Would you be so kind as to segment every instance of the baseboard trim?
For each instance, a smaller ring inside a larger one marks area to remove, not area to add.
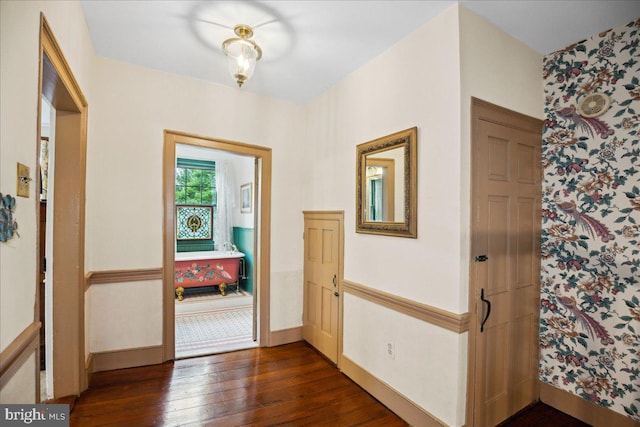
[[[343,280],[343,290],[348,293],[407,315],[441,327],[457,333],[462,333],[469,330],[469,324],[470,320],[469,313],[458,314],[424,304],[385,292],[360,284],[346,280]]]
[[[411,425],[430,427],[442,427],[448,425],[425,411],[413,402],[386,383],[377,378],[343,354],[341,358],[341,371],[378,400]]]
[[[163,345],[135,348],[107,351],[92,353],[89,357],[92,367],[92,373],[111,370],[158,364],[163,363]]]
[[[269,347],[279,346],[292,343],[297,342],[302,340],[302,326],[292,328],[279,330],[275,331],[271,331],[269,341]]]
[[[540,400],[544,403],[572,416],[588,424],[595,426],[638,427],[639,423],[631,418],[609,409],[590,402],[578,396],[540,381]]]
[[[92,375],[94,371],[94,358],[93,353],[89,353],[87,358],[85,362],[85,384],[87,385],[91,384],[91,381]]]
[[[4,387],[18,370],[22,367],[33,353],[37,351],[39,342],[39,335],[41,326],[41,322],[33,322],[24,329],[0,354],[0,390]]]
[[[85,278],[85,291],[91,286],[97,284],[119,283],[135,281],[162,280],[163,276],[163,268],[153,268],[151,269],[114,270],[98,271],[93,271],[88,273]]]

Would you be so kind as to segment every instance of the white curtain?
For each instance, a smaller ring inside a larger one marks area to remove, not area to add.
[[[216,250],[230,250],[232,246],[224,247],[225,243],[233,244],[233,210],[236,206],[235,196],[237,192],[234,179],[233,169],[230,163],[226,160],[216,161],[215,168],[215,175],[217,195],[217,208],[214,217],[214,238]]]

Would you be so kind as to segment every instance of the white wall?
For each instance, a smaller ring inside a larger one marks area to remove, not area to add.
[[[234,226],[254,229],[254,216],[256,212],[255,199],[256,186],[255,185],[255,158],[240,157],[235,159],[235,163],[234,164],[237,188],[236,191],[236,209],[234,209]],[[252,199],[251,208],[251,212],[247,212],[243,213],[241,210],[242,203],[242,199],[240,191],[241,186],[246,184],[251,183],[251,195]]]
[[[475,13],[461,6],[460,11],[461,92],[461,139],[462,143],[461,160],[463,166],[461,170],[461,191],[460,196],[462,241],[460,263],[460,270],[464,272],[461,282],[461,306],[466,307],[468,296],[468,277],[470,253],[470,168],[465,165],[470,165],[471,111],[471,97],[475,97],[524,114],[539,118],[543,118],[544,98],[542,75],[542,55],[502,31]]]
[[[307,151],[311,172],[305,199],[305,209],[345,209],[345,278],[455,312],[461,312],[458,298],[459,275],[457,265],[459,250],[459,221],[451,221],[458,217],[460,168],[459,155],[459,70],[457,20],[455,9],[451,9],[434,19],[314,101],[308,108]],[[411,239],[355,234],[355,185],[356,145],[413,126],[418,126],[418,239]],[[389,265],[388,255],[403,253]],[[406,286],[417,281],[421,282],[419,286]]]
[[[93,52],[82,10],[79,2],[30,1],[26,2],[2,1],[0,5],[0,193],[15,195],[16,188],[15,179],[17,161],[31,167],[31,178],[36,179],[37,145],[37,135],[38,75],[40,12],[43,11],[85,96],[91,101],[89,85],[90,60]],[[17,198],[15,216],[19,226],[20,237],[0,245],[0,349],[4,350],[34,319],[37,256],[36,209],[39,198],[32,183],[30,198]],[[2,392],[1,401],[16,401],[12,396],[29,396],[35,402],[35,381],[23,381],[15,377]]]
[[[162,325],[162,280],[151,281],[144,281],[92,286],[87,294],[88,312],[92,314],[86,320],[89,324],[89,348],[92,353],[114,350],[158,345],[162,344],[162,328],[157,328],[158,324]],[[159,310],[149,310],[150,307],[159,307]]]
[[[461,345],[462,340],[466,341],[466,334],[459,335],[442,328],[348,294],[345,294],[344,330],[349,332],[349,339],[345,339],[343,353],[380,379],[402,393],[406,397],[415,402],[448,425],[461,425],[465,420],[456,420],[460,409],[460,403],[465,401],[457,396],[459,385],[466,377],[460,373],[456,361],[465,356],[466,346]],[[394,346],[395,358],[390,358],[386,354],[389,342]]]
[[[542,76],[542,66],[543,56],[523,43],[507,34],[483,18],[463,6],[460,6],[460,36],[462,96],[463,106],[462,113],[468,115],[470,111],[470,97],[473,96],[509,109],[538,118],[543,118],[544,102],[544,94]],[[470,121],[463,118],[463,140],[468,139],[470,135],[469,129]],[[466,147],[470,144],[464,143]]]
[[[6,404],[35,403],[35,399],[36,381],[39,379],[34,375],[34,371],[39,364],[35,357],[37,357],[35,351],[18,370],[11,379],[0,391],[0,403]]]
[[[289,277],[295,277],[302,269],[302,182],[290,178],[303,175],[303,165],[299,162],[304,115],[300,106],[247,93],[237,89],[182,77],[96,57],[93,64],[93,104],[90,115],[88,158],[87,163],[87,271],[119,269],[156,268],[162,266],[162,235],[163,231],[162,178],[163,130],[167,129],[268,147],[273,149],[272,195],[271,294],[272,308],[276,313],[291,302],[286,290]],[[161,309],[161,283],[157,282],[153,291],[159,298],[147,298],[138,285],[130,283],[119,284],[122,294],[139,303],[138,308],[143,314],[139,323],[132,324],[127,317],[113,318],[115,329],[121,323],[129,325],[129,337],[123,338],[113,335],[103,334],[99,342],[92,342],[92,351],[125,348],[129,346],[160,344],[162,324],[155,316]],[[92,295],[92,331],[100,330],[99,322],[113,305],[114,295],[107,295],[105,301]],[[301,308],[301,299],[294,303]],[[157,337],[149,344],[148,337]],[[287,327],[298,326],[292,322]]]

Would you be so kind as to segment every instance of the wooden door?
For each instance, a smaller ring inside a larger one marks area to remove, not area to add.
[[[303,318],[303,338],[316,348],[334,363],[338,363],[340,333],[340,307],[339,300],[341,295],[340,286],[342,275],[342,264],[343,214],[332,212],[305,212],[304,230],[304,295]]]
[[[473,143],[472,257],[471,275],[474,317],[470,336],[475,342],[470,346],[475,352],[470,372],[473,383],[473,426],[494,426],[538,399],[537,374],[538,354],[540,208],[541,188],[541,140],[542,122],[474,100]]]

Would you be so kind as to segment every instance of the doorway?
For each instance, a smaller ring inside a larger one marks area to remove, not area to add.
[[[163,175],[164,211],[163,282],[164,328],[163,337],[164,359],[169,361],[185,355],[176,354],[176,314],[180,315],[181,309],[176,309],[176,300],[181,292],[183,299],[186,294],[193,293],[193,289],[180,290],[176,278],[185,280],[185,275],[177,277],[180,259],[176,257],[178,229],[176,224],[180,224],[176,206],[177,182],[177,153],[181,150],[186,150],[191,152],[204,150],[224,158],[241,159],[250,159],[253,163],[253,178],[248,182],[242,182],[230,189],[238,195],[238,209],[244,210],[241,214],[248,214],[244,203],[250,204],[253,215],[252,220],[253,228],[252,245],[245,240],[244,250],[253,250],[252,271],[247,271],[247,265],[239,269],[238,279],[222,280],[225,284],[215,282],[209,283],[200,290],[211,291],[219,295],[217,305],[231,304],[234,298],[248,297],[243,295],[242,280],[253,279],[251,293],[247,292],[248,288],[246,282],[244,289],[252,303],[251,326],[252,336],[244,344],[251,342],[253,346],[268,346],[270,341],[269,328],[270,220],[271,170],[271,150],[267,148],[235,142],[220,140],[172,131],[165,131]],[[227,261],[218,261],[211,262],[205,261],[205,265],[213,266],[215,271],[208,272],[207,279],[217,279],[235,267],[225,267]],[[241,251],[236,244],[231,242],[232,238],[223,238],[218,243],[218,249],[236,259]],[[203,215],[200,219],[207,220],[206,210],[200,206],[201,213],[188,212],[186,217],[194,217],[192,222],[193,228],[200,230],[198,216]],[[245,185],[252,183],[248,201],[241,199]],[[211,238],[202,240],[199,244],[212,244]],[[187,271],[186,275],[196,274],[203,269],[198,267],[196,273]],[[228,347],[220,351],[231,351],[234,347]],[[243,251],[241,259],[246,255]],[[193,245],[194,241],[186,244]]]
[[[55,133],[56,111],[46,98],[42,97],[40,113],[40,149],[38,166],[40,171],[39,177],[39,193],[37,197],[39,201],[39,234],[38,238],[39,246],[38,270],[39,292],[39,316],[41,324],[40,335],[40,369],[40,398],[42,402],[53,398],[53,372],[51,368],[53,364],[52,352],[53,340],[52,327],[52,272],[53,250],[52,246],[53,236],[53,229],[52,225],[55,170]],[[49,260],[49,268],[47,268],[47,260]]]
[[[46,368],[52,390],[48,390],[48,396],[55,398],[80,394],[87,386],[85,359],[84,318],[84,240],[85,206],[86,138],[88,104],[43,14],[41,14],[40,41],[40,64],[38,102],[36,177],[41,177],[40,159],[42,142],[42,99],[46,100],[56,112],[51,127],[54,131],[51,136],[55,141],[55,171],[49,171],[49,177],[55,184],[55,192],[52,185],[48,187],[46,229],[52,226],[55,231],[46,244],[50,249],[45,294],[50,313],[45,309],[47,337],[46,352],[51,354],[47,356]],[[41,233],[40,179],[35,179],[36,232],[39,237]],[[41,277],[37,274],[36,287],[36,321],[40,320]],[[38,240],[35,259],[40,259],[41,244]],[[36,384],[39,392],[40,381]]]
[[[255,184],[256,157],[219,150],[176,144],[176,181],[175,186],[176,232],[174,273],[175,297],[175,359],[220,353],[257,347],[256,293],[254,289],[255,235],[255,220],[257,216],[254,208],[253,191]]]
[[[495,426],[538,399],[539,394],[537,376],[539,350],[538,344],[539,289],[541,214],[541,157],[542,121],[472,98],[472,199],[470,289],[469,369],[467,403],[468,425]]]

